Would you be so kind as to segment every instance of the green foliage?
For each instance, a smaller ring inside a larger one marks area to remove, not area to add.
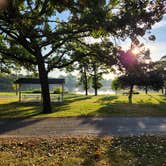
[[[79,39],[83,42],[82,38],[89,36],[99,37],[112,35],[115,37],[125,39],[128,35],[133,40],[138,36],[144,36],[146,29],[150,29],[155,22],[160,21],[164,12],[163,1],[153,1],[155,2],[148,1],[144,2],[136,1],[125,1],[121,2],[117,0],[107,2],[99,0],[91,1],[82,0],[80,1],[69,0],[59,1],[42,1],[38,0],[34,1],[30,0],[24,0],[20,1],[17,0],[9,2],[7,7],[0,11],[0,31],[2,32],[0,38],[0,51],[3,57],[5,58],[14,60],[26,67],[39,64],[37,57],[40,55],[48,64],[48,72],[54,68],[62,68],[82,57],[73,53],[80,43]],[[48,46],[50,50],[49,54],[42,55],[44,49],[48,50]],[[66,13],[66,17],[64,20],[60,18]],[[117,12],[113,12],[115,8],[117,8]],[[69,55],[64,57],[64,53]]]
[[[82,85],[84,91],[85,90],[86,92],[86,96],[88,93],[88,89],[90,88],[91,78],[89,74],[89,66],[88,64],[89,60],[87,56],[86,58],[85,58],[81,61],[79,63],[77,68],[80,72],[81,75],[79,79],[79,85]]]
[[[101,87],[103,86],[101,82],[100,82],[102,78],[96,77],[98,78],[94,78],[93,76],[92,83],[92,88],[97,89],[103,88]]]
[[[111,83],[111,88],[116,91],[122,88],[122,86],[119,79],[117,78],[115,78]]]
[[[10,75],[2,74],[0,74],[0,91],[4,92],[13,91],[14,90],[12,85],[13,83],[14,77]]]
[[[70,73],[68,73],[68,74],[64,76],[62,75],[59,76],[59,78],[64,78],[65,80],[65,89],[69,92],[71,92],[69,93],[73,92],[78,85],[78,80],[77,76],[73,75]]]
[[[54,87],[53,93],[56,94],[61,94],[62,92],[62,88],[60,87],[56,87],[55,89]]]
[[[40,89],[36,89],[31,92],[33,93],[41,93],[41,90]]]

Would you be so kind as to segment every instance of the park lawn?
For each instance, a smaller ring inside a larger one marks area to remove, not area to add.
[[[40,166],[50,165],[73,166],[101,166],[105,165],[110,166],[131,166],[145,166],[149,165],[158,166],[166,165],[166,136],[139,136],[117,137],[92,137],[80,137],[52,138],[0,138],[0,165],[11,165],[13,166],[18,165],[27,166],[31,165]]]
[[[42,108],[41,103],[32,103],[28,102],[24,103],[18,103],[18,97],[12,96],[5,98],[0,98],[0,118],[5,118],[28,117],[60,117],[83,116],[166,116],[166,97],[158,93],[154,93],[146,95],[144,94],[134,95],[133,100],[133,104],[128,104],[128,97],[123,95],[117,95],[119,96],[112,95],[86,96],[81,95],[69,94],[65,96],[65,101],[62,103],[53,103],[52,105],[53,113],[49,114],[42,114],[41,112]]]
[[[14,92],[0,92],[0,96],[16,96],[16,93]]]

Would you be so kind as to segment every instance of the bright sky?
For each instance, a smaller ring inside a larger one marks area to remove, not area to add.
[[[152,32],[156,37],[156,41],[152,42],[148,42],[147,44],[149,47],[151,51],[151,56],[153,60],[159,60],[162,56],[166,55],[166,16],[165,16],[162,21],[154,25],[153,28]]]
[[[162,20],[163,21],[159,21],[161,22],[155,24],[152,28],[151,32],[152,32],[151,34],[155,35],[156,39],[156,40],[152,42],[152,41],[147,40],[147,37],[145,36],[142,41],[146,46],[146,47],[150,49],[151,55],[152,60],[155,61],[160,60],[161,57],[165,55],[166,55],[166,16],[164,16]],[[121,43],[121,44],[123,48],[124,49],[128,49],[130,46],[130,42],[128,41],[125,42],[127,43]]]

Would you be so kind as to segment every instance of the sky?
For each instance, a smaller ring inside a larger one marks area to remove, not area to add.
[[[153,25],[155,26],[152,27],[151,34],[154,35],[155,35],[156,39],[155,41],[149,41],[146,36],[142,39],[142,40],[146,47],[150,49],[150,50],[152,61],[156,61],[160,60],[162,56],[166,55],[166,14],[161,21]],[[130,46],[130,42],[128,41],[125,42],[127,43],[121,43],[123,49],[127,50]]]
[[[150,49],[150,50],[152,61],[156,61],[160,60],[162,56],[166,55],[166,14],[161,21],[157,23],[152,27],[151,34],[155,35],[156,39],[155,41],[150,41],[146,38],[148,37],[143,38],[143,40],[142,40],[146,47]],[[59,77],[61,75],[66,75],[66,72],[64,71],[54,70],[48,75],[51,77]],[[130,41],[128,40],[122,43],[121,41],[120,44],[124,50],[126,50],[130,48]],[[110,74],[108,75],[104,75],[105,79],[112,79],[116,76],[114,74]],[[65,20],[66,18],[66,14],[64,14],[62,18],[63,19]],[[72,74],[77,75],[80,73],[75,72]],[[90,41],[88,42],[93,42],[93,39],[89,39]]]
[[[152,60],[157,61],[155,60],[159,60],[162,56],[166,55],[166,16],[164,16],[163,20],[160,22],[155,24],[152,29],[152,33],[156,36],[156,40],[153,42],[147,42],[147,46],[149,47],[151,52],[151,56]]]

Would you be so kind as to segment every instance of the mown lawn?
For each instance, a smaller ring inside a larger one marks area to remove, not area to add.
[[[0,96],[0,118],[4,118],[25,117],[53,117],[76,116],[166,116],[166,96],[156,93],[146,95],[144,94],[134,95],[133,100],[133,104],[129,104],[127,96],[121,95],[116,96],[114,95],[110,95],[90,96],[87,97],[82,95],[69,95],[69,94],[65,96],[65,101],[62,103],[52,103],[53,113],[49,114],[42,114],[41,111],[42,110],[41,103],[29,103],[31,102],[18,103],[18,97],[10,95],[9,97],[4,98]]]
[[[7,165],[15,166],[16,165],[27,166],[31,165],[38,166],[47,166],[51,165],[58,166],[103,166],[103,165],[112,166],[162,166],[166,165],[166,136],[138,136],[136,137],[85,137],[81,138],[77,137],[73,138],[26,138],[0,138],[0,165],[4,166]]]

